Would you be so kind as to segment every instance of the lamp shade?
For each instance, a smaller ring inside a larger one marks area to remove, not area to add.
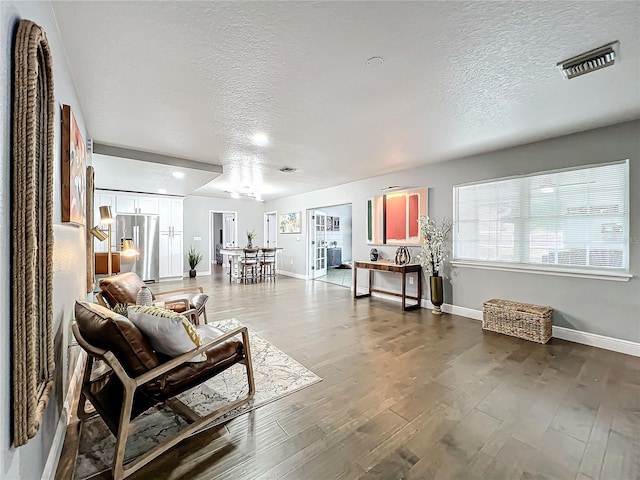
[[[122,254],[125,256],[134,256],[138,254],[137,250],[135,248],[133,241],[129,239],[125,239],[123,243],[121,250]]]
[[[100,206],[99,208],[101,220],[102,225],[103,224],[110,224],[114,222],[113,216],[112,215],[110,206]]]
[[[108,236],[106,233],[101,230],[100,230],[98,226],[94,226],[90,231],[90,234],[100,241],[104,241]]]

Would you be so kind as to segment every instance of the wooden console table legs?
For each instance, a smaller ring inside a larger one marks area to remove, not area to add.
[[[372,291],[401,297],[402,310],[405,311],[421,308],[422,279],[422,267],[418,264],[399,265],[383,262],[366,262],[356,261],[354,264],[354,299],[371,296]],[[401,274],[401,294],[373,288],[371,269],[374,270]],[[357,274],[358,268],[368,269],[368,278],[369,288],[367,293],[358,293],[358,276]],[[407,273],[415,273],[417,277],[417,296],[406,296],[406,279]],[[406,305],[406,299],[416,300],[416,304]]]

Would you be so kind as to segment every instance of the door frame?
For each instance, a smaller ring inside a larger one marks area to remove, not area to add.
[[[312,280],[316,279],[315,272],[315,261],[315,246],[314,242],[316,237],[315,233],[315,222],[314,215],[316,211],[326,216],[326,213],[322,212],[322,208],[312,208],[307,210],[307,227],[306,234],[307,240],[306,269],[307,279]],[[325,255],[325,268],[326,266],[326,253]],[[326,227],[326,220],[325,222],[325,229]],[[326,229],[325,234],[326,236]]]
[[[235,219],[234,232],[234,236],[237,244],[238,238],[238,215],[237,211],[223,210],[209,210],[209,223],[208,227],[209,245],[208,251],[209,257],[209,274],[212,274],[211,265],[214,263],[210,261],[216,258],[212,256],[213,234],[213,228],[214,214],[220,213],[221,214],[233,214]],[[222,267],[225,268],[224,261]]]
[[[277,215],[277,211],[271,211],[267,212],[264,212],[263,221],[263,230],[264,228],[263,235],[264,233],[263,239],[265,240],[265,244],[268,237],[268,227],[269,229],[267,218],[271,215],[273,215],[275,219],[276,225],[276,245],[275,245],[277,248],[277,240],[278,228],[277,221],[278,217]],[[272,247],[272,245],[268,245],[268,247]]]
[[[350,205],[353,213],[353,202],[346,202],[333,205],[326,205],[319,207],[309,208],[305,211],[308,213],[306,215],[307,227],[304,231],[306,235],[306,266],[305,270],[307,279],[314,280],[314,271],[312,268],[314,261],[314,252],[312,249],[313,246],[311,242],[315,239],[315,226],[313,218],[314,211],[319,210],[322,214],[327,209]],[[352,253],[353,251],[353,233],[352,236],[351,245]],[[353,214],[352,216],[352,226],[353,224]],[[352,262],[353,260],[353,254],[352,255]]]

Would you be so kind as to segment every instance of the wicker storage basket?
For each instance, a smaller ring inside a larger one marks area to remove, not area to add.
[[[497,299],[493,299],[485,302],[483,306],[483,317],[482,328],[488,330],[544,344],[552,337],[552,308],[548,307]]]

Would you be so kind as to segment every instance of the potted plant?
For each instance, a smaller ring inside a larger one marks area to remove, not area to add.
[[[437,315],[441,314],[441,306],[443,303],[443,291],[442,278],[439,274],[447,257],[445,247],[445,243],[452,227],[452,220],[446,218],[439,224],[432,219],[425,215],[420,215],[418,221],[423,243],[421,251],[417,257],[421,265],[428,271],[430,278],[430,290],[431,302],[434,306],[432,313]]]
[[[196,268],[202,259],[202,254],[196,251],[192,245],[188,252],[188,262],[190,266],[189,275],[190,278],[196,278]]]
[[[253,248],[253,241],[256,237],[256,235],[255,230],[250,230],[252,231],[247,230],[247,248]]]

